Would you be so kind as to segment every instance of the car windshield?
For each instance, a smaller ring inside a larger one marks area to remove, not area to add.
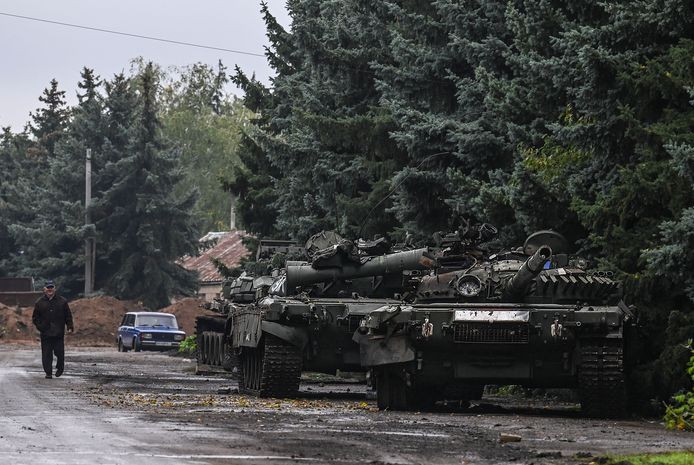
[[[176,320],[173,316],[167,315],[140,315],[137,319],[137,326],[164,326],[172,328],[177,328]]]

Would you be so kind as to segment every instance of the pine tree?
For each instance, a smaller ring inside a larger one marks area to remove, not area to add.
[[[277,175],[253,180],[255,187],[236,180],[236,185],[248,191],[242,194],[243,200],[253,197],[253,205],[262,209],[262,195],[271,184],[276,198],[273,202],[274,215],[268,211],[255,217],[276,218],[274,229],[290,237],[300,240],[321,229],[336,229],[347,235],[357,235],[370,210],[376,206],[362,232],[366,235],[389,232],[394,218],[387,212],[388,202],[381,202],[389,187],[390,178],[403,154],[391,143],[388,133],[392,128],[392,120],[380,107],[370,62],[387,59],[387,51],[377,13],[378,7],[355,1],[331,2],[306,2],[289,6],[293,21],[291,35],[283,30],[265,10],[271,48],[268,52],[270,62],[277,71],[272,92],[267,92],[243,75],[237,75],[236,81],[247,89],[246,102],[258,107],[261,114],[249,136],[263,155],[253,164]]]
[[[285,95],[279,90],[273,93],[253,76],[249,77],[237,66],[231,80],[244,91],[243,104],[255,115],[251,120],[251,125],[245,128],[241,138],[238,153],[241,164],[234,167],[231,173],[221,179],[222,187],[237,197],[236,213],[239,224],[246,230],[264,237],[288,238],[287,232],[278,230],[275,222],[277,214],[275,206],[278,196],[275,186],[275,180],[283,176],[283,170],[271,164],[262,142],[268,136],[279,132],[278,123],[273,117],[282,103],[288,102]],[[295,48],[292,35],[283,29],[270,12],[266,3],[262,2],[261,9],[267,29],[267,35],[271,45],[265,49],[269,64],[277,73],[276,80],[281,76],[289,79],[294,69],[300,67],[300,60],[294,52]]]
[[[176,264],[176,260],[186,254],[195,253],[197,249],[196,232],[191,220],[190,211],[195,201],[195,192],[188,193],[185,198],[177,199],[172,194],[176,178],[174,155],[161,136],[159,118],[157,112],[157,75],[153,65],[148,62],[139,76],[137,113],[133,122],[127,151],[123,151],[121,158],[109,164],[105,169],[105,177],[112,179],[112,187],[103,192],[96,208],[101,214],[96,226],[101,238],[108,246],[109,261],[113,271],[104,286],[111,293],[120,298],[141,300],[147,307],[158,308],[167,305],[173,293],[188,294],[197,289],[196,277]],[[115,97],[112,88],[110,98]]]
[[[38,109],[31,116],[30,130],[36,141],[36,145],[30,153],[31,156],[36,157],[41,161],[54,156],[55,146],[64,134],[69,118],[69,111],[67,108],[65,98],[65,91],[58,90],[58,80],[52,79],[50,83],[50,88],[45,88],[42,95],[38,99],[46,106]]]
[[[60,220],[54,219],[58,207],[52,202],[53,198],[51,166],[55,159],[57,146],[65,136],[69,121],[69,111],[66,106],[64,98],[65,92],[58,90],[58,82],[52,79],[50,88],[45,89],[39,99],[45,106],[33,113],[29,129],[33,139],[23,149],[18,158],[20,167],[18,179],[14,184],[14,199],[17,210],[21,210],[15,223],[10,224],[8,229],[16,251],[12,258],[12,266],[14,273],[33,277],[39,279],[50,277],[56,270],[51,266],[53,257],[56,235],[52,234],[51,227],[58,226],[58,236],[62,230]]]
[[[17,260],[20,254],[21,250],[12,233],[13,226],[24,220],[25,214],[20,201],[23,195],[29,180],[25,179],[22,164],[25,149],[30,145],[26,133],[13,134],[9,127],[4,127],[0,136],[0,164],[3,174],[0,178],[0,276],[17,275]]]
[[[85,93],[78,94],[79,104],[71,111],[72,117],[60,134],[53,147],[40,157],[43,161],[35,174],[33,169],[28,171],[33,176],[39,176],[43,181],[39,183],[33,182],[31,195],[24,193],[29,200],[22,205],[33,215],[14,226],[16,241],[22,248],[21,260],[23,273],[40,279],[49,278],[57,281],[64,296],[73,297],[79,294],[83,288],[84,239],[87,232],[84,225],[84,160],[86,147],[99,147],[101,143],[102,104],[98,94],[99,80],[90,69],[84,68],[79,86]],[[49,108],[37,113],[45,117],[56,112]]]

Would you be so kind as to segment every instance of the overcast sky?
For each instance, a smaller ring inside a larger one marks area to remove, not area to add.
[[[58,80],[60,90],[65,90],[68,102],[74,105],[80,71],[85,66],[92,68],[103,78],[109,79],[116,73],[129,70],[130,60],[140,56],[163,67],[180,66],[201,62],[216,66],[219,59],[231,70],[236,63],[249,74],[253,72],[265,83],[271,72],[264,57],[173,44],[5,16],[10,14],[82,26],[258,54],[262,54],[267,43],[264,24],[260,12],[260,0],[120,0],[110,2],[79,0],[0,0],[0,127],[11,126],[14,131],[20,131],[29,119],[29,113],[42,105],[37,99],[53,78]],[[285,6],[285,0],[266,0],[271,12],[283,26],[288,27],[290,22]]]

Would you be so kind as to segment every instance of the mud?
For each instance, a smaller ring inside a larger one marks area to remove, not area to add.
[[[443,405],[437,412],[381,412],[367,396],[364,385],[346,382],[304,381],[298,399],[258,399],[238,394],[237,384],[231,379],[218,374],[196,375],[194,360],[161,353],[117,353],[114,348],[68,348],[65,379],[41,380],[40,361],[29,352],[38,348],[12,351],[0,345],[0,354],[5,354],[4,365],[14,364],[28,371],[27,382],[45,382],[63,383],[84,411],[96,417],[130,418],[139,425],[143,425],[161,447],[154,452],[138,455],[139,463],[156,463],[142,457],[163,458],[169,453],[176,463],[293,463],[305,461],[334,464],[588,464],[594,457],[610,453],[623,453],[694,449],[694,434],[666,431],[658,419],[635,418],[623,421],[607,421],[582,418],[575,404],[549,399],[528,400],[516,397],[487,397],[467,408]],[[127,442],[129,433],[107,431],[115,436],[102,439],[108,443]],[[520,436],[520,442],[500,442],[501,434]]]

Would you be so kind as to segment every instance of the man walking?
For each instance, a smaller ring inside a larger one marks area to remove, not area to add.
[[[52,364],[54,354],[57,359],[55,376],[60,377],[64,370],[64,341],[65,327],[71,334],[74,330],[72,314],[66,299],[56,294],[55,283],[51,280],[47,280],[43,289],[44,295],[36,302],[33,313],[32,320],[39,332],[41,337],[42,365],[48,379],[52,378]]]

